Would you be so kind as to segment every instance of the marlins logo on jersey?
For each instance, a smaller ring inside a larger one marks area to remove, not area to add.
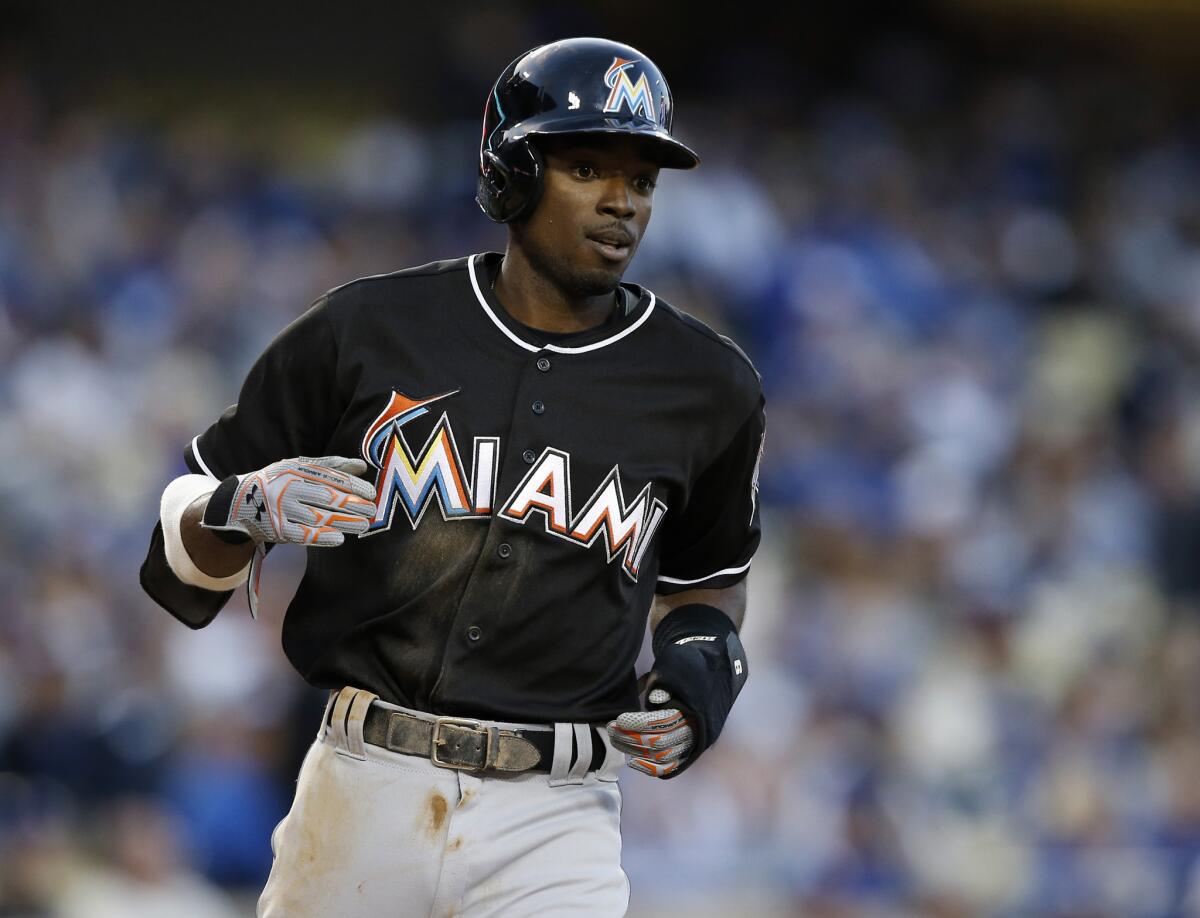
[[[545,532],[587,549],[603,537],[609,564],[622,555],[622,567],[634,582],[647,547],[669,508],[651,494],[651,483],[646,483],[631,502],[626,502],[619,466],[614,465],[577,513],[573,510],[570,453],[548,446],[509,496],[495,508],[500,441],[499,437],[474,437],[470,471],[464,466],[447,412],[443,412],[420,451],[412,450],[404,435],[403,426],[429,412],[431,404],[459,393],[454,391],[416,400],[393,390],[386,407],[369,426],[362,440],[362,456],[379,471],[375,513],[366,536],[390,529],[397,507],[402,507],[414,531],[429,505],[436,500],[445,521],[497,516],[523,526],[540,514]]]
[[[605,75],[605,83],[611,90],[603,110],[606,113],[616,113],[621,111],[622,106],[627,105],[631,115],[641,114],[651,120],[656,120],[654,99],[645,72],[639,73],[636,82],[630,77],[630,72],[638,62],[615,56]]]

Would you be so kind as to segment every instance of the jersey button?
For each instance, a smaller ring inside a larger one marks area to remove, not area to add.
[[[536,454],[531,450],[525,450],[522,455],[523,460],[528,464],[532,464],[536,458]]]
[[[482,633],[481,629],[476,625],[472,625],[467,630],[467,636],[472,643],[480,640]]]
[[[550,369],[551,363],[549,359],[545,357],[541,357],[536,361],[536,366],[539,371],[546,372]]]
[[[509,558],[512,553],[511,545],[507,543],[501,543],[497,549],[497,553],[500,558],[505,559]]]
[[[535,400],[531,405],[532,411],[536,414],[541,415],[545,410],[545,406],[543,402],[539,400]]]

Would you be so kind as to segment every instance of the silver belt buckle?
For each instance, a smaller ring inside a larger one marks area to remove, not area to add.
[[[430,759],[436,766],[449,769],[472,771],[481,771],[487,768],[489,763],[493,761],[494,747],[498,734],[498,730],[484,727],[481,721],[473,719],[446,717],[435,717],[431,740]],[[442,727],[449,725],[463,727],[483,735],[485,739],[484,759],[480,765],[460,764],[444,761],[438,757],[438,743]]]

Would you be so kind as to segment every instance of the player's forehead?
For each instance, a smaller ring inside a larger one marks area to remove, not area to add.
[[[660,168],[651,146],[641,139],[626,135],[594,133],[586,134],[546,135],[538,138],[538,146],[546,157],[559,160],[588,159],[622,165],[633,168],[652,170]]]

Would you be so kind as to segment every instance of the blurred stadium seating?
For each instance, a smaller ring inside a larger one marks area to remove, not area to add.
[[[648,237],[628,276],[735,337],[755,359],[768,389],[768,442],[762,477],[768,539],[754,570],[746,635],[754,671],[721,743],[682,781],[623,778],[625,858],[637,914],[801,914],[815,916],[1167,916],[1200,914],[1200,178],[1194,78],[1181,79],[1178,55],[1155,67],[1153,38],[1139,30],[1135,58],[1057,35],[1010,54],[999,38],[1040,32],[954,12],[906,28],[893,17],[863,36],[840,24],[813,74],[780,32],[739,32],[727,70],[688,56],[682,36],[647,26],[646,50],[661,41],[678,100],[680,131],[705,157],[697,173],[663,177]],[[269,832],[284,811],[322,701],[283,661],[277,630],[303,554],[273,553],[257,625],[238,596],[210,629],[190,633],[141,594],[136,578],[164,482],[183,471],[181,448],[231,401],[249,363],[271,336],[321,292],[354,277],[503,245],[472,202],[477,110],[490,74],[539,37],[605,27],[603,19],[564,20],[535,4],[476,60],[490,8],[465,4],[439,47],[456,51],[435,113],[403,94],[364,97],[327,72],[311,92],[277,94],[270,77],[203,89],[203,68],[163,84],[123,74],[85,90],[84,67],[63,80],[37,56],[52,41],[56,66],[79,36],[30,14],[0,60],[0,916],[245,915],[270,865]]]

